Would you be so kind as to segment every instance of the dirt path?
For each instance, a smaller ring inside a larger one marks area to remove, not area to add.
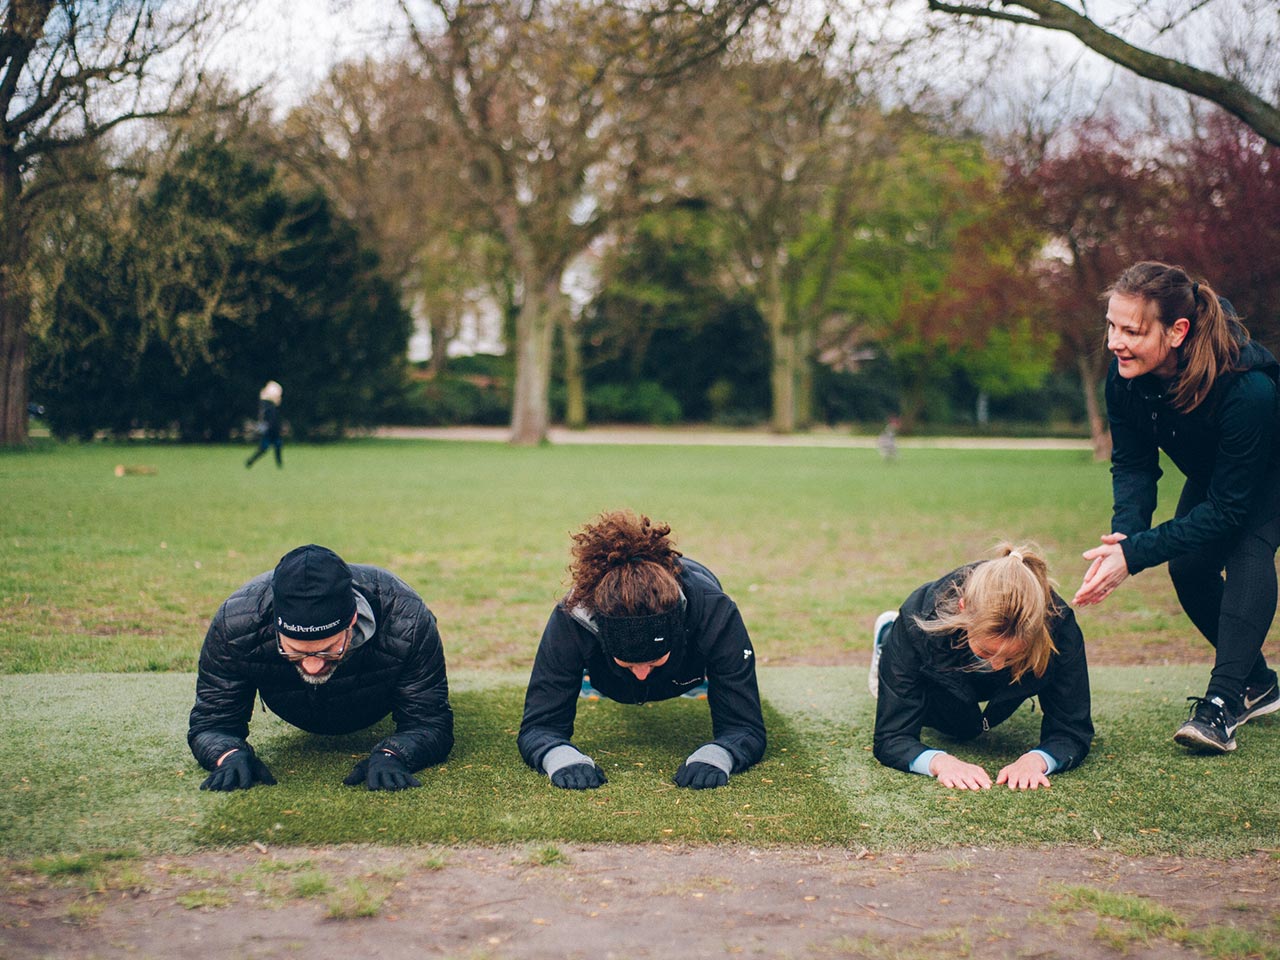
[[[1191,956],[1275,956],[1280,860],[1266,852],[1229,862],[1127,857],[1081,849],[995,851],[972,848],[920,855],[875,857],[845,850],[756,850],[738,847],[672,847],[667,846],[431,849],[243,850],[120,863],[93,877],[52,878],[23,871],[10,872],[0,905],[0,955],[9,960],[191,956],[198,959],[307,956],[309,960],[425,956],[480,958],[598,958],[748,955],[756,957],[987,957],[1090,958]],[[1235,952],[1210,952],[1231,937]]]
[[[548,430],[548,442],[554,445],[624,444],[859,448],[872,449],[877,448],[877,437],[854,435],[845,430],[818,428],[806,433],[781,435],[762,430],[722,430],[700,427],[653,427],[620,425],[573,430],[554,426]],[[897,439],[900,448],[1063,450],[1092,450],[1090,441],[1083,439],[973,437],[910,437]],[[381,427],[373,432],[376,437],[393,439],[423,439],[506,443],[511,435],[508,427],[459,426],[455,427]]]

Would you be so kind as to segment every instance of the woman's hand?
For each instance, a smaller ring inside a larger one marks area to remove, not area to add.
[[[1047,768],[1043,756],[1033,752],[1028,752],[1012,763],[1000,770],[996,780],[996,784],[1007,784],[1010,789],[1020,790],[1025,789],[1036,789],[1041,786],[1049,787],[1050,783],[1046,773]]]
[[[979,789],[989,789],[992,785],[991,778],[982,766],[961,761],[945,752],[934,757],[930,764],[930,771],[940,783],[949,788],[978,790]]]
[[[1099,603],[1128,577],[1129,573],[1122,549],[1118,544],[1127,537],[1120,533],[1108,533],[1101,537],[1102,545],[1083,552],[1083,558],[1092,561],[1081,584],[1072,601],[1073,605],[1086,605]]]

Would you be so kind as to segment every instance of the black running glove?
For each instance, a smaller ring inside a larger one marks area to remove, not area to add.
[[[673,778],[674,782],[677,786],[695,789],[718,788],[726,785],[729,780],[728,774],[720,768],[711,764],[700,762],[690,762],[686,761],[681,763]]]
[[[263,762],[259,760],[250,748],[239,748],[225,756],[222,761],[200,786],[200,790],[229,791],[251,788],[256,783],[267,785],[275,785],[277,781]]]
[[[556,770],[551,776],[551,783],[556,787],[575,790],[594,789],[600,787],[608,782],[602,770],[593,762],[586,763],[574,763]]]
[[[414,776],[401,758],[384,750],[374,750],[370,757],[360,760],[343,782],[349,786],[357,786],[364,783],[369,790],[385,790],[392,791],[422,786],[420,780]]]

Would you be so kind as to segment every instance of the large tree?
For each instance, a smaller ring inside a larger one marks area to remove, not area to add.
[[[0,367],[0,445],[22,444],[27,438],[28,352],[32,306],[30,248],[33,225],[40,212],[78,185],[85,168],[62,161],[78,147],[100,140],[124,123],[150,117],[171,116],[190,110],[201,81],[199,71],[169,62],[170,82],[156,82],[165,58],[180,47],[193,51],[195,38],[233,5],[207,0],[9,0],[0,16]]]
[[[645,172],[668,145],[666,137],[648,137],[653,119],[661,115],[669,81],[736,35],[761,2],[741,0],[697,4],[635,0],[569,0],[559,3],[400,0],[424,79],[430,83],[450,119],[457,144],[456,177],[450,187],[463,192],[472,222],[499,238],[516,279],[519,301],[513,346],[516,366],[511,441],[527,445],[545,439],[549,414],[548,398],[554,332],[569,314],[560,288],[566,266],[616,221],[637,208]]]
[[[135,198],[118,188],[116,203],[99,204],[79,217],[80,234],[67,247],[65,269],[51,293],[50,320],[34,343],[34,379],[54,433],[88,435],[99,429],[176,431],[185,440],[224,440],[252,415],[257,391],[268,378],[285,386],[285,414],[296,436],[337,435],[350,426],[374,423],[402,392],[409,322],[391,286],[377,274],[377,260],[319,190],[287,191],[274,168],[246,149],[203,135],[177,152],[161,174],[143,184]]]
[[[808,424],[807,368],[811,362],[813,321],[824,309],[806,310],[814,297],[799,294],[804,279],[830,259],[829,249],[801,243],[816,219],[826,222],[846,208],[845,198],[859,147],[857,97],[846,76],[835,68],[837,34],[827,20],[798,40],[787,36],[794,25],[777,15],[758,25],[751,38],[730,55],[720,70],[700,83],[689,95],[697,107],[689,123],[699,134],[690,138],[688,183],[715,206],[727,240],[729,274],[737,288],[751,298],[766,321],[771,351],[772,429],[785,434]]]
[[[1029,216],[1050,238],[1041,276],[1065,362],[1074,367],[1082,385],[1095,455],[1102,460],[1110,455],[1109,430],[1099,401],[1109,355],[1105,349],[1101,292],[1125,267],[1138,260],[1160,258],[1168,246],[1170,230],[1168,212],[1179,203],[1167,169],[1140,133],[1124,133],[1114,120],[1102,119],[1060,132],[1042,156],[1013,168],[1007,189],[1025,203]]]
[[[288,115],[282,129],[281,159],[309,181],[319,184],[378,250],[384,271],[400,288],[403,301],[426,319],[431,335],[431,367],[434,374],[443,372],[449,341],[457,334],[463,314],[478,310],[478,301],[497,298],[489,288],[503,271],[482,219],[474,220],[458,163],[466,157],[451,119],[435,88],[401,59],[382,62],[368,60],[338,64],[314,94]]]
[[[901,112],[890,118],[892,146],[860,172],[873,186],[863,197],[834,294],[842,324],[831,332],[852,344],[872,342],[890,359],[898,382],[904,426],[914,425],[954,371],[963,374],[982,392],[999,396],[1038,385],[1051,366],[1052,337],[1034,323],[1038,315],[1034,288],[1026,281],[1041,237],[1001,195],[1000,169],[980,140],[935,129],[923,118]]]
[[[1276,352],[1280,352],[1280,147],[1271,146],[1230,117],[1215,111],[1190,136],[1176,138],[1163,153],[1170,158],[1173,203],[1167,240],[1158,247],[1155,254],[1186,266],[1231,300],[1246,322],[1251,334]]]
[[[1096,53],[1148,79],[1206,99],[1235,115],[1273,145],[1280,145],[1280,81],[1274,47],[1280,39],[1280,8],[1271,0],[1212,0],[1166,7],[1138,2],[1105,23],[1094,17],[1083,0],[1073,4],[1057,0],[997,0],[975,3],[928,0],[928,9],[958,17],[994,20],[1070,34]],[[1209,31],[1218,35],[1222,62],[1218,72],[1190,64],[1186,52],[1204,45]],[[1131,34],[1142,32],[1155,43],[1172,38],[1179,55],[1170,57],[1140,45]],[[1187,30],[1178,31],[1191,17],[1197,20]]]

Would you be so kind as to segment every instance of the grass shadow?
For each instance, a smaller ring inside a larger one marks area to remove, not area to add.
[[[423,789],[387,794],[342,786],[341,780],[388,726],[345,737],[312,737],[262,713],[253,720],[252,740],[281,783],[229,795],[198,791],[204,777],[185,747],[185,723],[195,685],[191,674],[0,676],[0,857],[111,850],[153,853],[258,842],[280,845],[548,842],[713,842],[844,846],[880,852],[981,846],[1087,845],[1123,853],[1226,857],[1280,847],[1280,797],[1266,772],[1280,764],[1280,715],[1260,718],[1238,731],[1240,750],[1229,756],[1194,756],[1172,743],[1171,734],[1186,712],[1183,698],[1203,684],[1203,668],[1106,668],[1092,672],[1097,740],[1083,767],[1052,777],[1052,789],[1018,793],[1001,788],[975,793],[944,790],[933,780],[881,767],[870,753],[873,707],[857,668],[809,667],[761,670],[770,745],[765,760],[718,791],[680,791],[669,780],[682,758],[710,736],[707,703],[683,699],[634,708],[606,702],[581,704],[576,742],[603,765],[611,782],[599,791],[561,792],[521,763],[515,743],[524,687],[510,678],[460,683],[454,694],[458,745],[446,764],[422,772]],[[995,771],[1036,742],[1040,716],[1025,708],[991,734],[954,751]]]
[[[604,701],[580,705],[576,743],[605,769],[610,782],[598,791],[561,791],[523,764],[514,744],[524,688],[505,686],[453,694],[458,743],[447,763],[421,772],[423,789],[389,794],[341,786],[341,777],[376,737],[313,738],[290,731],[260,740],[259,753],[278,775],[280,785],[219,798],[196,837],[201,844],[234,844],[255,841],[274,844],[519,842],[530,841],[622,842],[743,840],[764,843],[830,843],[848,814],[832,787],[815,774],[803,736],[774,709],[765,714],[771,743],[768,759],[716,791],[678,790],[670,780],[681,759],[711,736],[707,703],[681,699],[637,707]]]

